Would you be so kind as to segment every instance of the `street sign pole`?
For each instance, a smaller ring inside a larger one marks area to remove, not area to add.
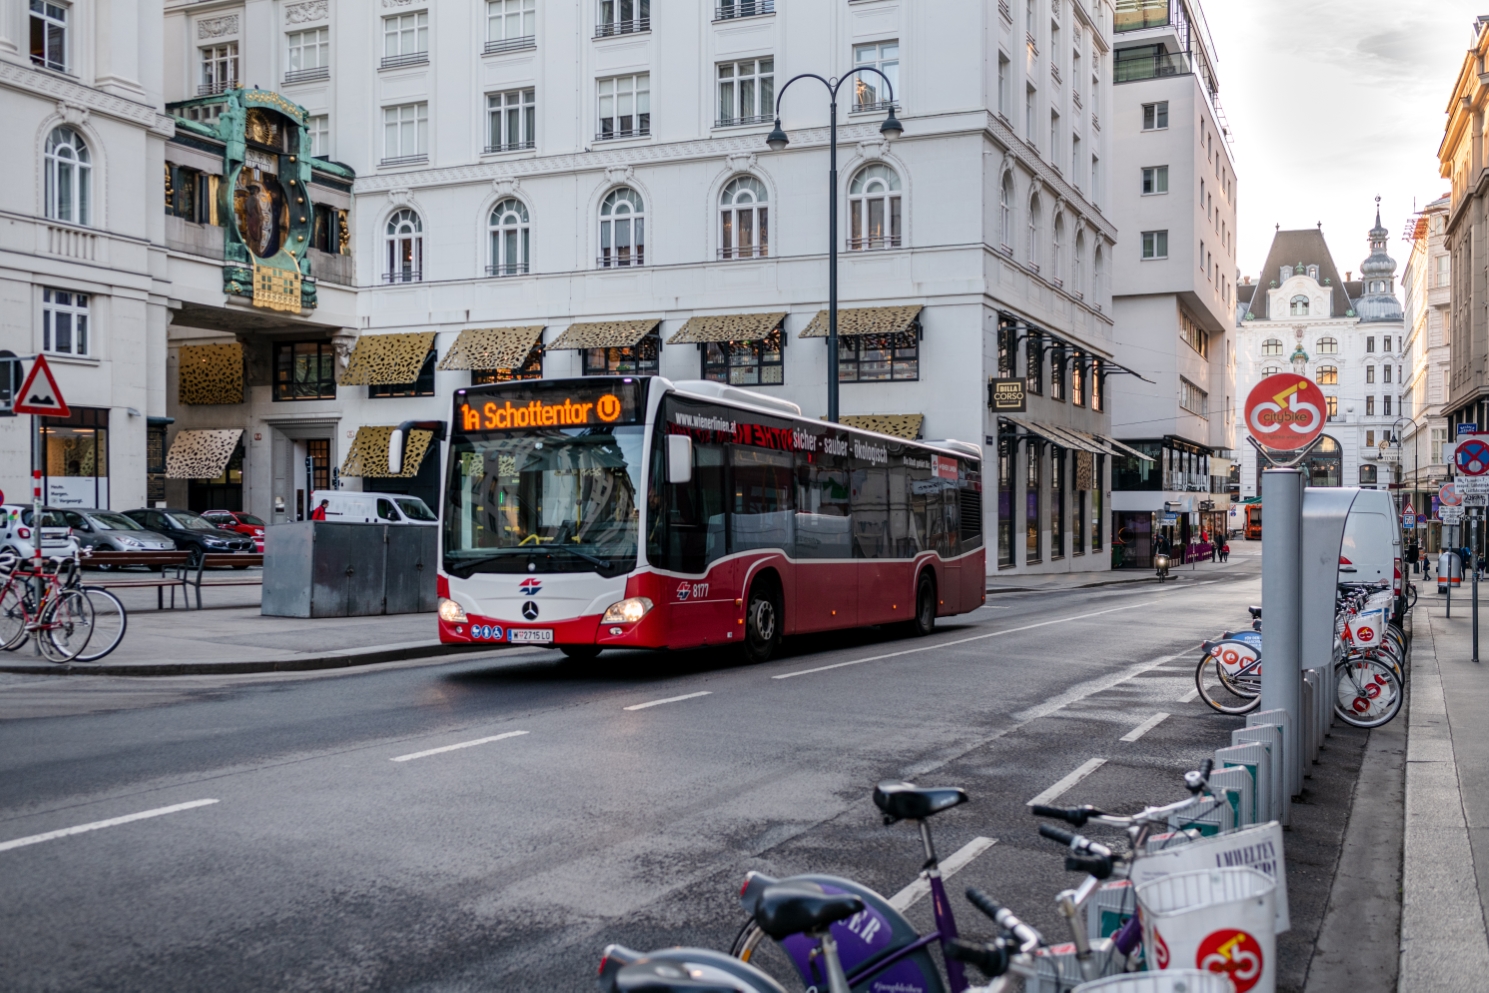
[[[33,514],[32,518],[34,602],[39,614],[45,589],[42,577],[42,545],[43,541],[42,518],[42,480],[44,461],[41,426],[41,416],[31,414],[33,455],[32,464],[33,488]],[[33,654],[41,655],[41,632],[39,628],[33,641]]]
[[[1298,761],[1302,672],[1300,643],[1302,624],[1302,475],[1299,469],[1272,469],[1262,472],[1263,505],[1266,509],[1266,526],[1263,532],[1262,594],[1267,662],[1262,668],[1261,707],[1263,711],[1282,710],[1291,718],[1284,730],[1283,754],[1287,762]]]
[[[1478,574],[1477,564],[1478,551],[1479,508],[1473,506],[1470,510],[1470,565],[1472,572],[1472,661],[1477,664],[1479,660]]]

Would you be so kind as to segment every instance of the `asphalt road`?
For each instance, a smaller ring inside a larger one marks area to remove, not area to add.
[[[1236,556],[1226,571],[1176,583],[1001,596],[921,640],[875,631],[802,640],[772,663],[748,668],[711,652],[609,654],[578,670],[539,650],[455,663],[393,665],[325,675],[134,680],[7,678],[0,686],[0,980],[6,990],[588,990],[604,944],[728,946],[743,919],[735,897],[746,870],[847,874],[891,895],[914,879],[922,857],[913,825],[883,826],[868,796],[877,780],[901,778],[967,788],[973,803],[938,816],[932,825],[943,858],[982,838],[994,840],[949,883],[963,934],[990,930],[959,894],[967,883],[983,887],[1058,940],[1065,940],[1052,895],[1077,880],[1063,872],[1058,848],[1038,838],[1024,804],[1094,759],[1105,759],[1059,799],[1123,808],[1178,799],[1182,775],[1241,724],[1190,699],[1197,641],[1246,622],[1245,604],[1259,602],[1258,558]],[[24,844],[39,835],[195,802],[200,805]],[[929,923],[928,900],[909,911],[917,926]]]

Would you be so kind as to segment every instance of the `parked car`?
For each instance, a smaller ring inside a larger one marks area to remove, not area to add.
[[[311,509],[318,508],[323,500],[328,501],[325,520],[334,522],[357,523],[398,524],[433,526],[438,524],[437,515],[418,497],[404,494],[331,490],[317,490],[312,493]]]
[[[1354,499],[1346,519],[1337,577],[1339,583],[1372,583],[1391,584],[1397,598],[1394,620],[1398,622],[1406,607],[1403,585],[1403,545],[1400,520],[1390,493],[1383,490],[1362,489]]]
[[[175,542],[168,536],[147,530],[130,518],[118,512],[91,508],[75,509],[53,510],[64,519],[82,548],[100,551],[135,552],[146,551],[156,552],[175,550]]]
[[[0,552],[11,551],[25,559],[35,555],[33,516],[33,507],[28,504],[7,504],[0,505]],[[62,514],[55,509],[43,507],[41,536],[43,556],[70,556],[77,553],[78,543]]]
[[[223,510],[208,510],[202,512],[201,516],[222,529],[250,537],[254,542],[256,551],[262,553],[264,549],[265,522],[253,515],[239,511]]]
[[[142,508],[123,512],[125,515],[148,530],[155,531],[172,539],[177,550],[204,553],[252,552],[255,548],[252,539],[224,531],[195,512],[177,508]],[[233,568],[248,568],[244,563]]]

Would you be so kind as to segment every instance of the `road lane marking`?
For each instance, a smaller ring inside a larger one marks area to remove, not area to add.
[[[1179,698],[1179,702],[1184,703],[1190,702],[1198,698],[1199,694],[1198,688],[1195,688],[1188,691],[1186,694]]]
[[[450,745],[430,749],[391,758],[392,762],[404,762],[429,756],[467,748],[491,742],[528,734],[528,731],[513,731],[496,735]]]
[[[1162,657],[1157,659],[1132,665],[1124,672],[1116,676],[1103,676],[1080,683],[1041,704],[1015,714],[1014,718],[1018,726],[1051,714],[1097,693],[1112,689],[1133,678],[1186,654],[1181,652]]]
[[[691,699],[712,694],[711,691],[701,691],[693,693],[671,697],[629,706],[622,708],[627,711],[636,711],[664,704]]]
[[[1135,742],[1145,734],[1171,715],[1165,712],[1159,712],[1142,723],[1123,736],[1119,740],[1123,742]]]
[[[218,803],[219,799],[201,799],[80,825],[15,839],[0,843],[0,851],[5,851],[78,834]]]
[[[1157,602],[1152,600],[1075,616],[1062,618],[946,642],[853,660],[772,676],[775,681],[890,658],[948,647],[1038,628],[1150,605]]]
[[[1106,763],[1106,758],[1092,758],[1029,801],[1026,806],[1035,806],[1049,803],[1063,795]]]
[[[996,839],[977,837],[940,863],[940,872],[944,882],[996,843]],[[930,892],[930,882],[926,877],[921,876],[890,898],[888,902],[895,909],[903,913]]]

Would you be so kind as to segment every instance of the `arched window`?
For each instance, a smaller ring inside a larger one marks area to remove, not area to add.
[[[719,256],[723,259],[761,257],[768,256],[768,222],[767,191],[763,183],[751,176],[740,176],[729,182],[721,195],[721,219]]]
[[[1282,371],[1280,367],[1275,365],[1267,365],[1260,371],[1263,378],[1278,374]]]
[[[850,232],[848,250],[863,250],[900,247],[902,234],[900,182],[896,172],[885,165],[877,163],[864,167],[854,176],[849,189]]]
[[[45,149],[45,215],[50,218],[81,225],[89,224],[91,196],[91,161],[89,152],[81,136],[70,127],[57,127],[48,136]]]
[[[1338,385],[1338,368],[1335,366],[1326,365],[1317,367],[1316,382],[1321,385]]]
[[[1283,348],[1283,343],[1280,339],[1272,338],[1268,338],[1262,344],[1262,354],[1265,356],[1281,356]]]
[[[1084,266],[1085,241],[1083,232],[1077,234],[1073,263],[1074,291],[1079,296],[1084,297],[1085,291]]]
[[[418,214],[408,207],[395,212],[389,219],[386,231],[387,253],[387,268],[384,280],[391,283],[420,281],[422,277],[422,223]]]
[[[1102,248],[1099,244],[1094,253],[1093,272],[1093,295],[1095,306],[1099,310],[1104,306],[1105,296],[1105,285],[1104,256]]]
[[[1297,295],[1292,298],[1290,302],[1290,316],[1307,316],[1309,313],[1309,299],[1304,295]]]
[[[515,198],[505,198],[493,208],[489,219],[490,261],[486,274],[499,276],[528,273],[529,269],[530,233],[528,210],[523,202]]]
[[[1028,209],[1026,257],[1029,264],[1038,270],[1041,260],[1041,241],[1040,222],[1041,206],[1040,199],[1037,194],[1030,199]]]
[[[1316,352],[1320,354],[1337,354],[1339,349],[1337,338],[1331,337],[1323,337],[1317,340]]]
[[[1011,251],[1014,239],[1014,226],[1012,205],[1014,197],[1014,183],[1011,173],[1005,173],[1003,177],[1000,192],[1000,220],[1001,242],[1004,248]]]
[[[611,191],[603,201],[600,211],[600,256],[598,262],[601,267],[622,267],[643,265],[645,256],[645,216],[643,199],[637,191],[623,187]]]
[[[1065,274],[1064,270],[1063,245],[1065,227],[1063,214],[1056,214],[1053,230],[1052,253],[1053,277],[1058,281],[1063,281]]]

